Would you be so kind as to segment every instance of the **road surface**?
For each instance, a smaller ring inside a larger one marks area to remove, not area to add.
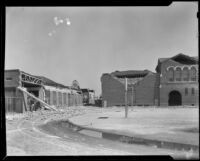
[[[185,157],[189,158],[194,155],[190,152],[186,152],[164,149],[159,149],[159,148],[133,144],[127,144],[89,136],[73,131],[72,130],[62,126],[62,123],[58,122],[61,120],[66,120],[67,118],[83,114],[88,111],[83,107],[76,107],[69,110],[65,110],[61,113],[53,111],[38,111],[31,113],[26,114],[20,118],[14,118],[6,120],[7,146],[7,155],[10,156],[31,156],[66,155],[129,155],[170,155],[175,158],[181,158]]]

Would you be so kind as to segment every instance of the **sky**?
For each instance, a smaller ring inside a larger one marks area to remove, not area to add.
[[[197,17],[198,5],[196,2],[173,2],[170,6],[166,7],[72,7],[6,7],[6,14],[5,69],[19,69],[30,74],[35,75],[44,76],[57,82],[66,85],[71,85],[73,80],[77,80],[81,88],[85,88],[94,89],[97,96],[101,94],[101,77],[103,73],[110,73],[115,71],[132,70],[143,70],[147,69],[154,72],[159,58],[171,57],[177,54],[182,53],[191,56],[198,56],[198,21]]]

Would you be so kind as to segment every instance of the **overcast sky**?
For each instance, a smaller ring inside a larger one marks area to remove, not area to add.
[[[158,58],[165,57],[171,57],[179,53],[186,54],[192,56],[198,56],[198,20],[196,15],[198,10],[198,5],[194,2],[177,2],[168,7],[10,7],[6,8],[6,40],[5,69],[19,69],[31,74],[45,76],[59,83],[66,85],[71,85],[73,80],[77,80],[82,88],[87,88],[94,89],[98,96],[101,92],[101,83],[100,78],[103,73],[109,73],[118,70],[141,70],[148,69],[154,72],[156,67]]]

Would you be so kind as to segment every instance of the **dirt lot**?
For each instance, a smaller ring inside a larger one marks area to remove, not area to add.
[[[59,112],[44,110],[33,112],[28,112],[24,114],[8,114],[6,117],[7,148],[7,156],[26,155],[30,156],[37,155],[75,155],[166,155],[170,155],[176,158],[187,158],[194,157],[194,154],[190,152],[184,152],[172,150],[161,149],[153,147],[148,147],[141,145],[128,145],[123,143],[110,141],[104,139],[87,136],[62,127],[58,122],[58,120],[65,120],[72,117],[88,113],[92,111],[94,114],[101,113],[105,109],[101,109],[94,107],[67,107],[62,110],[62,112]]]

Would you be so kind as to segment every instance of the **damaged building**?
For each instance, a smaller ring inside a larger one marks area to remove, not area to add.
[[[67,107],[71,106],[82,105],[82,91],[72,86],[66,86],[53,81],[45,77],[41,76],[35,76],[19,70],[17,69],[15,70],[5,70],[4,74],[5,86],[4,84],[5,90],[5,104],[6,112],[17,112],[22,113],[25,111],[29,111],[30,109],[28,100],[29,96],[33,95],[34,96],[40,101],[40,100],[46,103],[51,106],[53,106],[57,108],[62,107]],[[19,89],[23,88],[23,90]],[[25,90],[25,92],[22,91]],[[31,95],[29,95],[30,92]],[[22,88],[17,88],[20,87]],[[28,91],[28,95],[27,94]]]
[[[81,90],[83,94],[83,101],[84,105],[94,105],[95,103],[95,91],[91,89],[85,88],[81,89]]]
[[[130,70],[128,71],[116,71],[109,74],[103,74],[101,78],[102,86],[102,99],[105,106],[113,106],[117,105],[121,106],[125,105],[125,78],[127,78],[127,86],[128,84],[127,93],[127,101],[128,105],[154,105],[154,95],[151,94],[155,92],[156,80],[156,74],[150,71],[146,70],[142,71],[136,70]],[[150,92],[145,92],[148,91]]]
[[[159,58],[155,73],[148,70],[135,70],[121,71],[117,71],[110,73],[104,73],[101,78],[102,88],[102,99],[104,106],[121,106],[125,105],[125,77],[127,80],[127,99],[128,105],[149,106],[169,106],[190,105],[194,106],[199,104],[198,100],[199,94],[199,90],[198,81],[199,83],[198,74],[198,57],[191,57],[183,54],[179,54],[169,58]]]

